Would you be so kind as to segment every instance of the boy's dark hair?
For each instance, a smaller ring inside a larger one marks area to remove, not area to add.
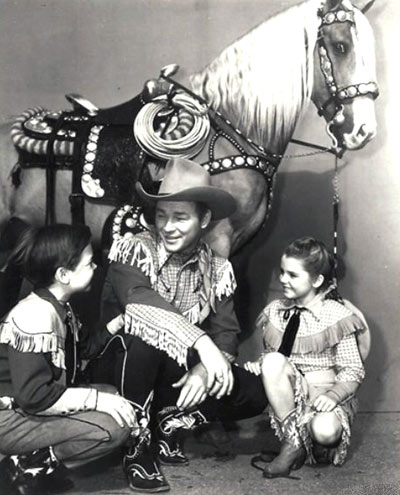
[[[73,270],[79,262],[82,252],[90,243],[91,233],[89,227],[82,225],[55,224],[55,225],[39,227],[40,228],[29,227],[20,237],[18,242],[9,259],[9,264],[13,264],[20,267],[23,274],[36,288],[48,287],[53,283],[56,270],[60,267],[64,267],[68,269]]]
[[[335,261],[333,255],[328,250],[324,243],[311,237],[303,237],[294,240],[284,250],[283,254],[288,257],[292,257],[301,260],[304,266],[304,268],[312,277],[316,277],[320,274],[324,276],[324,281],[318,291],[326,290],[332,283],[334,278]]]

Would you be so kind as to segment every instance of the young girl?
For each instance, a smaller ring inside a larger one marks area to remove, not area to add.
[[[350,440],[350,427],[354,417],[356,405],[355,393],[364,378],[364,369],[357,342],[358,335],[369,330],[360,312],[356,316],[353,305],[344,302],[336,293],[333,283],[334,259],[323,243],[309,237],[294,240],[284,251],[281,261],[280,281],[282,285],[284,298],[273,301],[260,313],[256,325],[262,329],[265,351],[258,361],[245,363],[245,368],[262,377],[269,404],[271,424],[282,444],[280,454],[264,467],[264,476],[268,478],[288,476],[291,470],[299,468],[306,460],[311,463],[324,446],[330,461],[339,466],[344,462]],[[270,460],[262,457],[257,460]]]
[[[34,290],[13,308],[0,324],[0,453],[8,455],[1,461],[0,470],[4,483],[9,483],[7,493],[12,492],[20,494],[43,493],[61,483],[65,488],[68,480],[63,472],[66,467],[73,468],[103,456],[125,443],[136,424],[135,414],[129,402],[108,388],[108,393],[89,386],[73,386],[79,362],[78,350],[82,351],[82,357],[92,357],[118,329],[120,320],[113,320],[93,338],[88,337],[85,342],[80,342],[80,325],[68,302],[72,294],[88,290],[95,270],[89,230],[86,226],[54,225],[37,229],[29,229],[23,236],[10,261],[22,266],[24,274],[33,284]]]

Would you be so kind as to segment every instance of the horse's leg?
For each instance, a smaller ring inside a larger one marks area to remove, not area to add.
[[[222,256],[228,257],[233,254],[255,234],[263,223],[266,217],[267,199],[267,189],[266,182],[260,173],[251,170],[239,169],[212,176],[212,181],[213,185],[220,187],[233,195],[237,203],[237,210],[227,219],[225,219],[213,225],[206,239],[217,253]]]
[[[22,281],[22,276],[19,269],[12,265],[7,264],[9,254],[16,245],[21,234],[24,232],[28,225],[18,218],[11,218],[3,228],[0,240],[0,317],[7,313],[16,302],[17,301]]]
[[[220,221],[215,225],[211,225],[211,229],[207,233],[205,237],[206,241],[212,248],[214,252],[223,257],[228,258],[231,253],[232,241],[233,229],[231,224],[228,219],[223,219],[225,220]]]
[[[23,171],[22,182],[14,194],[13,209],[13,216],[17,216],[31,224],[36,225],[43,225],[45,218],[46,196],[46,184],[45,171],[40,169],[29,169]],[[71,213],[69,199],[71,191],[71,177],[72,175],[70,171],[60,170],[56,172],[55,217],[57,223],[62,223],[71,224]],[[103,225],[109,214],[116,207],[107,205],[102,205],[90,201],[90,199],[85,199],[84,207],[85,217],[85,223],[91,228],[93,244],[96,248],[100,246]]]

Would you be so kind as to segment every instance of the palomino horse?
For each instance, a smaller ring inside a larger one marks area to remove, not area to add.
[[[374,137],[376,130],[374,99],[378,93],[375,77],[373,33],[364,14],[347,0],[309,0],[288,9],[264,22],[227,48],[203,70],[190,78],[191,91],[185,91],[171,79],[171,71],[163,71],[161,79],[147,83],[143,93],[130,102],[136,113],[147,105],[163,101],[167,110],[181,107],[191,116],[208,117],[210,121],[200,128],[201,144],[190,151],[189,156],[206,167],[212,175],[213,184],[231,192],[238,201],[237,211],[230,218],[214,224],[208,234],[208,239],[215,250],[224,255],[229,255],[241,246],[258,230],[265,219],[271,200],[274,175],[303,109],[311,99],[327,123],[327,130],[332,138],[335,151],[360,149]],[[96,242],[100,240],[104,223],[116,206],[122,206],[114,219],[114,231],[118,234],[121,223],[136,223],[137,211],[130,219],[123,216],[130,209],[127,198],[114,198],[107,204],[101,179],[96,179],[96,141],[115,120],[100,121],[102,113],[95,107],[72,98],[84,121],[92,125],[86,127],[86,141],[80,143],[80,155],[93,155],[83,163],[82,188],[86,194],[85,209],[86,222],[91,228]],[[11,168],[18,160],[8,140],[1,145],[0,184],[2,188],[0,211],[1,224],[15,216],[35,225],[44,223],[46,200],[45,171],[31,166],[22,170],[18,187],[10,182]],[[138,125],[134,115],[128,118],[129,129],[135,123],[135,136],[128,137],[140,152],[139,156],[151,177],[162,174],[162,160],[180,153],[173,141],[171,154],[158,154],[157,146],[143,144],[136,133],[156,126],[157,114],[153,120],[146,115]],[[69,198],[71,190],[71,170],[56,170],[55,209],[54,220],[70,223]],[[124,164],[121,149],[114,169],[108,176],[116,175],[121,168],[136,168],[135,153],[131,152]],[[50,129],[54,137],[45,152],[54,156],[58,136]],[[191,112],[182,100],[186,96],[196,108]],[[70,143],[70,162],[79,155]],[[182,122],[178,112],[173,127],[180,129]],[[162,123],[166,128],[166,134],[171,133],[171,119]],[[40,125],[47,126],[35,118],[34,131],[40,132]],[[129,185],[138,177],[138,171],[131,171]],[[20,136],[17,145],[22,147],[26,139]],[[114,109],[105,110],[109,118]],[[119,133],[115,133],[113,142],[117,141]],[[31,148],[35,148],[35,141],[31,139]],[[21,130],[21,119],[16,127]],[[30,114],[22,119],[29,120]]]

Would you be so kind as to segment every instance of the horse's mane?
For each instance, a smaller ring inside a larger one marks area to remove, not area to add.
[[[375,80],[376,78],[376,74],[375,57],[371,57],[371,53],[375,52],[375,41],[371,26],[365,16],[361,11],[356,8],[354,10],[357,40],[358,43],[355,49],[362,59],[367,73]],[[366,76],[357,74],[356,76],[361,80]]]
[[[262,23],[228,47],[202,71],[195,74],[190,78],[193,90],[209,102],[214,109],[218,110],[246,135],[259,144],[278,151],[283,151],[289,141],[301,111],[311,96],[313,80],[313,51],[317,36],[318,24],[317,10],[321,4],[321,0],[310,0],[284,11]]]

